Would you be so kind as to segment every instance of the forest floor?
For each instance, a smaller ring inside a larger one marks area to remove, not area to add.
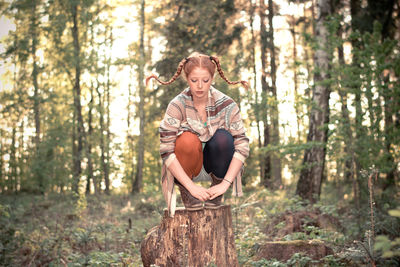
[[[0,266],[142,266],[140,255],[140,244],[148,230],[160,222],[165,204],[159,192],[134,195],[124,194],[78,196],[54,194],[42,196],[25,194],[9,195],[0,195]],[[371,266],[371,259],[369,253],[376,259],[368,245],[369,237],[361,237],[357,242],[357,234],[365,230],[355,218],[348,203],[343,201],[315,205],[311,208],[295,197],[288,197],[284,191],[270,192],[266,190],[248,190],[243,198],[231,198],[226,194],[225,204],[231,205],[239,262],[241,266]],[[288,242],[297,240],[320,241],[328,248],[329,255],[316,260],[310,255],[296,253],[283,259],[264,259],[262,253],[265,243],[273,241]],[[394,258],[384,261],[384,266],[395,266],[399,263]]]

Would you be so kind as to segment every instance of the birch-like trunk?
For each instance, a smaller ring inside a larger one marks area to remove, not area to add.
[[[312,203],[319,199],[324,172],[326,148],[329,118],[329,108],[330,86],[327,82],[329,78],[329,63],[330,57],[329,52],[328,29],[325,23],[328,17],[331,13],[331,6],[329,0],[319,0],[317,6],[318,12],[316,22],[316,37],[317,47],[314,58],[315,64],[314,84],[312,100],[312,107],[310,115],[310,121],[307,142],[313,146],[305,151],[303,162],[303,166],[297,186],[296,193],[304,199],[308,200]]]
[[[258,149],[262,148],[261,134],[260,107],[258,93],[256,88],[257,80],[257,73],[256,62],[257,64],[256,56],[257,52],[256,51],[256,47],[257,41],[254,30],[254,20],[255,14],[256,4],[253,4],[250,0],[249,5],[250,3],[250,10],[249,14],[250,18],[250,27],[252,43],[251,44],[252,65],[254,76],[254,110],[256,122],[258,137]],[[259,155],[260,176],[262,179],[264,173],[263,168],[263,156],[260,152]]]

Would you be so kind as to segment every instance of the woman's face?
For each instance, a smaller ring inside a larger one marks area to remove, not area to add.
[[[191,92],[193,96],[193,100],[196,102],[201,101],[207,101],[208,94],[213,78],[209,72],[206,68],[195,67],[189,74],[187,78],[188,83],[190,87]]]

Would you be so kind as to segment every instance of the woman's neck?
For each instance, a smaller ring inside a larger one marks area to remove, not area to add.
[[[201,99],[199,99],[194,97],[192,98],[193,100],[194,105],[197,106],[206,106],[206,105],[208,101],[208,95],[207,98]]]

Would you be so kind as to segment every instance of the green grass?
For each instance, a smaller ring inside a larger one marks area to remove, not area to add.
[[[140,243],[149,229],[158,224],[161,218],[163,202],[159,194],[149,195],[121,195],[76,197],[72,195],[57,195],[39,196],[18,194],[11,196],[1,196],[1,247],[0,265],[19,266],[36,266],[40,265],[61,266],[108,266],[141,266]]]

